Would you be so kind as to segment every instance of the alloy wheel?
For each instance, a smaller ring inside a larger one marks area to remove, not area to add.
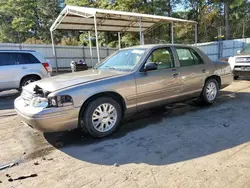
[[[207,85],[206,90],[206,96],[209,101],[213,101],[216,97],[217,93],[217,88],[215,83],[213,82],[211,82]]]
[[[35,81],[36,80],[31,79],[29,80],[27,80],[27,81],[23,83],[23,87]]]
[[[116,123],[117,119],[117,111],[113,105],[109,103],[105,103],[100,105],[94,110],[92,117],[92,123],[95,129],[100,132],[106,132],[113,128]]]

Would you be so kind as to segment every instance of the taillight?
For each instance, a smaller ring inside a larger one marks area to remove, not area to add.
[[[42,63],[42,64],[47,72],[51,72],[50,71],[49,63],[45,62],[46,63]]]

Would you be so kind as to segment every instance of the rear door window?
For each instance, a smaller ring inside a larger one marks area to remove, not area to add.
[[[41,62],[36,58],[36,57],[29,53],[18,53],[19,64],[36,64]]]
[[[15,54],[13,53],[0,53],[0,66],[16,65],[17,63],[17,58]]]
[[[195,64],[203,64],[204,63],[202,59],[199,54],[195,51],[191,49],[192,50],[190,50],[195,62]]]
[[[179,59],[180,67],[189,66],[197,65],[202,64],[203,64],[203,60],[202,59],[197,52],[191,49],[187,48],[176,48],[176,51]]]
[[[180,67],[186,66],[190,66],[195,65],[195,62],[193,57],[190,51],[188,50],[190,49],[184,48],[176,48],[176,51],[179,59]]]

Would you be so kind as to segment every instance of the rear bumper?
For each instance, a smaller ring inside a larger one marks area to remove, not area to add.
[[[69,130],[74,129],[78,127],[78,117],[79,111],[80,109],[72,107],[58,108],[50,108],[46,109],[30,107],[31,106],[26,106],[21,97],[18,97],[15,101],[14,103],[16,112],[17,112],[18,116],[23,122],[31,127],[43,132],[55,132]]]

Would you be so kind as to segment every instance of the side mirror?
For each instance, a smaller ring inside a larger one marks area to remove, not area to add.
[[[144,71],[158,70],[156,69],[158,69],[158,65],[156,63],[152,62],[147,62],[149,63],[146,63],[144,67]]]
[[[239,50],[238,49],[237,54],[240,54],[241,50]]]

